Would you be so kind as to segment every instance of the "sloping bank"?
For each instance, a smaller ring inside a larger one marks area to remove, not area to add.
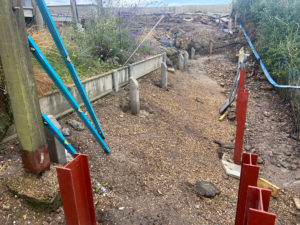
[[[108,94],[113,93],[117,86],[121,87],[128,84],[130,76],[134,77],[136,79],[140,78],[160,68],[163,61],[163,53],[149,58],[129,65],[88,79],[83,81],[82,82],[87,94],[91,101],[95,101]],[[62,94],[57,90],[44,96],[39,99],[40,107],[42,112],[48,115],[52,115],[58,118],[72,112],[73,110]],[[71,93],[79,104],[83,105],[81,98],[74,84],[69,89]],[[13,129],[2,142],[6,142],[16,137],[17,137]]]

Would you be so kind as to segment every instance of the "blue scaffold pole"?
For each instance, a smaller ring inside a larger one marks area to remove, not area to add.
[[[29,46],[30,44],[30,50],[37,60],[42,66],[54,83],[64,96],[68,102],[72,107],[80,118],[96,139],[97,141],[102,147],[106,153],[110,153],[110,151],[108,147],[102,138],[91,123],[86,115],[80,107],[79,105],[64,84],[52,67],[46,58],[40,50],[34,41],[31,37],[32,36],[28,36]]]
[[[61,38],[53,20],[44,0],[36,0],[36,2],[39,8],[45,22],[62,57],[66,66],[67,67],[72,78],[84,103],[91,118],[94,124],[96,129],[103,139],[105,139],[105,135],[97,117],[96,114],[93,109],[91,102],[90,102],[85,90],[79,78],[76,70],[70,58],[67,50]]]
[[[78,153],[77,152],[73,147],[67,140],[63,135],[55,126],[52,122],[47,116],[46,114],[42,114],[42,118],[45,126],[58,140],[66,149],[72,156],[74,159],[74,154]]]
[[[243,32],[245,37],[248,42],[249,45],[252,50],[252,51],[256,58],[259,62],[262,70],[264,72],[265,76],[269,82],[271,84],[275,87],[279,88],[292,89],[300,89],[300,86],[281,85],[280,85],[274,81],[264,64],[255,48],[250,38],[246,32],[246,31],[241,23],[240,26],[240,27]]]

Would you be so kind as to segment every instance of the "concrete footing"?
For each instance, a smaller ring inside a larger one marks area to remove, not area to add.
[[[47,128],[45,128],[46,137],[48,145],[48,149],[50,156],[50,161],[56,163],[63,165],[67,164],[65,150],[64,146],[59,143],[59,142]],[[54,116],[50,115],[48,117],[54,125],[55,125],[57,129],[61,131],[62,128]]]
[[[115,92],[119,92],[119,72],[115,70],[114,72],[113,70],[113,84],[114,90]]]
[[[178,58],[178,62],[179,70],[183,71],[184,69],[184,58],[182,54],[180,53]]]
[[[167,90],[168,82],[168,70],[167,66],[165,62],[164,61],[161,65],[161,88],[165,90]]]
[[[191,50],[191,56],[190,57],[191,59],[195,59],[195,48],[192,47]]]
[[[130,79],[130,103],[131,113],[134,115],[138,115],[140,111],[140,104],[139,89],[139,85],[137,81],[137,80],[132,77]]]

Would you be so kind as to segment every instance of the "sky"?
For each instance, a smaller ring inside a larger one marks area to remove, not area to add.
[[[151,4],[151,6],[161,6],[166,5],[170,6],[181,5],[194,5],[217,4],[231,3],[233,1],[231,0],[154,0],[159,3]],[[142,4],[149,4],[149,2],[153,2],[153,0],[114,0],[112,1],[120,2],[123,4],[124,4],[128,3],[133,4],[134,2]],[[70,2],[70,0],[46,0],[46,3],[49,4],[53,5],[60,4],[69,4]],[[79,4],[84,3],[92,3],[96,1],[94,0],[77,0],[78,5]],[[104,4],[108,0],[103,0]]]

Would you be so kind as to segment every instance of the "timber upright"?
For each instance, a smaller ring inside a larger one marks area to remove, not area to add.
[[[35,174],[39,174],[50,166],[50,159],[47,146],[38,98],[33,72],[33,70],[27,39],[25,28],[25,24],[23,12],[22,1],[20,0],[14,0],[10,1],[6,0],[0,0],[0,36],[1,40],[0,45],[0,54],[10,99],[17,132],[20,143],[23,164],[26,169]]]

